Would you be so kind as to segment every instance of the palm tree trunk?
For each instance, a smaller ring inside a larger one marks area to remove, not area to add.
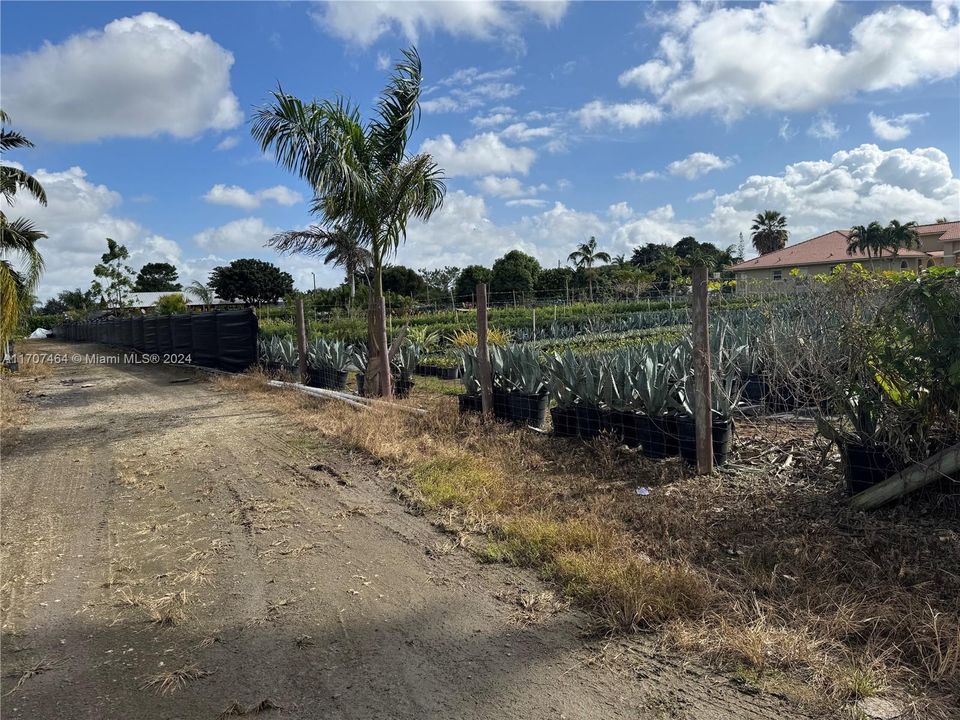
[[[392,380],[390,370],[389,348],[386,322],[385,303],[382,287],[382,267],[378,262],[374,268],[375,277],[371,295],[368,323],[368,334],[370,349],[368,364],[365,381],[368,392],[372,395],[378,395],[388,398],[393,398]]]

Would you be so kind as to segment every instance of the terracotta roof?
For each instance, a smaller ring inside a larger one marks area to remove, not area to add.
[[[728,268],[734,272],[747,270],[780,267],[791,267],[818,264],[867,261],[868,257],[865,253],[857,252],[848,255],[849,230],[836,230],[786,247],[781,250],[769,253]],[[922,225],[917,227],[918,234],[923,235],[943,233],[939,240],[944,242],[960,238],[960,221],[947,223]],[[926,252],[919,250],[903,250],[898,253],[898,258],[935,257],[942,256],[942,251]]]

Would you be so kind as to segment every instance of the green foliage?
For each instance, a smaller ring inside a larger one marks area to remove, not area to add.
[[[160,297],[156,303],[157,312],[163,315],[182,314],[188,312],[188,307],[185,299],[183,295],[179,293],[172,293]]]
[[[175,266],[169,263],[156,262],[145,264],[138,273],[133,288],[133,292],[174,292],[182,289],[181,284],[177,282],[178,274]]]
[[[238,259],[225,266],[215,267],[211,274],[209,284],[221,299],[228,301],[240,300],[249,305],[259,305],[263,303],[273,303],[292,292],[293,288],[292,276],[268,262],[256,259]]]
[[[458,276],[454,288],[454,293],[455,297],[458,302],[473,302],[475,291],[477,285],[483,283],[489,283],[493,272],[490,269],[480,265],[471,265],[464,268]]]
[[[509,293],[528,293],[532,291],[541,271],[540,263],[533,257],[518,250],[513,250],[497,260],[493,265],[490,282],[490,291],[493,296],[493,301],[505,301],[505,295]]]
[[[96,266],[93,271],[95,276],[101,280],[94,281],[91,287],[91,292],[96,296],[103,296],[108,306],[122,308],[128,304],[128,295],[133,286],[133,269],[123,261],[129,259],[129,252],[125,246],[116,242],[111,238],[107,238],[108,251],[101,256],[101,263]]]

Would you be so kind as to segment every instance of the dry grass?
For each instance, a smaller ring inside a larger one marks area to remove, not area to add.
[[[186,591],[182,590],[177,593],[169,593],[148,601],[146,605],[152,622],[160,627],[167,627],[181,624],[186,618],[186,612],[185,608],[188,598]]]
[[[218,715],[217,720],[226,720],[227,718],[240,716],[255,715],[272,710],[282,710],[282,706],[277,705],[268,699],[265,699],[257,703],[250,705],[245,705],[237,701],[233,701],[223,712]]]
[[[168,695],[184,688],[188,683],[208,676],[213,673],[193,665],[189,665],[179,669],[160,673],[149,676],[138,688],[142,690],[151,690],[160,695]]]
[[[486,532],[487,541],[467,545],[485,559],[532,567],[557,584],[567,596],[597,613],[611,631],[659,628],[664,645],[696,655],[751,682],[828,712],[874,694],[910,695],[916,717],[950,717],[960,704],[960,527],[956,512],[921,500],[867,515],[849,512],[834,467],[824,468],[809,425],[741,428],[740,442],[791,447],[789,464],[762,465],[712,478],[695,478],[679,460],[651,462],[601,440],[587,446],[459,415],[450,397],[419,396],[410,401],[430,411],[417,417],[383,405],[366,412],[288,392],[271,391],[257,378],[216,379],[221,388],[252,393],[299,422],[305,430],[358,449],[387,464],[401,476],[399,494],[440,515],[444,528],[461,533]],[[635,495],[638,485],[652,489],[648,496]]]
[[[17,691],[27,680],[53,669],[56,663],[44,658],[21,670],[15,670],[5,674],[6,677],[16,677],[17,681],[13,688],[6,694],[10,695]]]

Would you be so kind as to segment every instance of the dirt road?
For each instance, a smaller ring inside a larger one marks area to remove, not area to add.
[[[217,390],[198,372],[182,368],[67,363],[33,383],[23,402],[23,428],[4,440],[2,467],[3,718],[218,718],[250,712],[277,718],[764,718],[790,715],[774,700],[741,694],[726,680],[638,646],[583,638],[589,620],[575,611],[558,609],[534,577],[505,567],[481,565],[391,496],[392,481],[367,461],[310,438],[251,399]],[[31,348],[48,352],[106,352],[102,347],[45,342]]]

